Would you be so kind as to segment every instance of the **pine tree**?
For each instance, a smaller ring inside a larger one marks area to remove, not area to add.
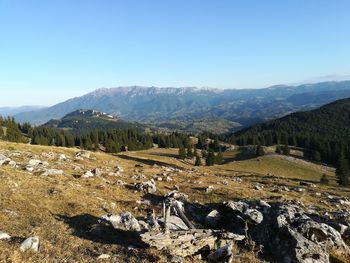
[[[279,144],[278,146],[277,144],[275,152],[279,154],[282,154],[283,152],[282,148]]]
[[[344,154],[341,154],[338,160],[338,163],[336,169],[336,174],[337,180],[339,185],[344,186],[350,186],[350,175],[349,162],[346,158],[345,160]]]
[[[290,149],[288,145],[286,144],[285,144],[282,149],[284,155],[289,155],[290,153]]]
[[[197,157],[196,155],[195,166],[201,166],[202,162],[201,163],[201,159],[198,155]]]
[[[256,154],[255,154],[257,157],[262,156],[265,154],[263,147],[259,144],[256,148]]]
[[[221,151],[219,151],[219,152],[215,157],[215,164],[219,164],[219,165],[223,163],[223,156]]]
[[[320,162],[321,160],[321,155],[319,151],[315,150],[314,152],[313,150],[313,160],[317,161],[315,162]]]
[[[330,184],[329,183],[329,180],[327,175],[325,174],[323,174],[320,180],[320,183],[326,185]]]
[[[211,166],[215,164],[215,155],[213,151],[210,151],[208,154],[207,158],[206,159],[206,164],[207,166]]]
[[[193,158],[194,155],[193,154],[192,147],[189,145],[187,148],[187,155],[186,153],[187,157],[188,158],[190,159]]]
[[[198,151],[196,147],[194,147],[193,155],[194,157],[198,157],[199,156]]]
[[[186,151],[184,147],[182,145],[179,149],[178,154],[179,159],[185,159],[186,157]]]

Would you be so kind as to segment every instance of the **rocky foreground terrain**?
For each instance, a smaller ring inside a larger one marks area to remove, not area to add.
[[[232,164],[212,167],[194,167],[190,160],[180,161],[175,158],[176,150],[155,149],[139,152],[129,152],[113,156],[102,153],[81,151],[72,149],[38,146],[0,142],[0,262],[209,262],[350,262],[350,190],[336,186],[330,173],[331,184],[327,186],[321,185],[313,178],[285,177],[284,173],[256,173],[256,167],[249,172],[238,169]],[[320,178],[323,171],[316,170]],[[256,164],[266,161],[257,159]]]

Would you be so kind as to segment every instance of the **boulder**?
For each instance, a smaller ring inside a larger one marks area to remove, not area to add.
[[[156,190],[156,185],[153,179],[151,179],[151,180],[137,184],[135,185],[136,189],[143,191],[143,192],[151,194],[155,193],[157,189]]]
[[[105,221],[109,223],[116,229],[130,231],[140,231],[141,227],[137,219],[129,212],[123,212],[125,213],[108,215],[102,217],[101,220]]]

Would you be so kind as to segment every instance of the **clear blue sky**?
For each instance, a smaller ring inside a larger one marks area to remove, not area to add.
[[[80,95],[101,87],[112,87],[126,85],[181,86],[206,86],[222,88],[259,88],[274,84],[300,82],[328,78],[339,78],[350,73],[350,1],[346,0],[240,0],[109,0],[30,0],[0,0],[0,106],[31,104],[49,105],[71,97]]]

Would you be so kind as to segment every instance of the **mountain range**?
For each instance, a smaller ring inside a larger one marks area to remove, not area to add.
[[[33,111],[45,108],[44,106],[38,106],[34,105],[32,106],[28,106],[10,107],[0,107],[0,115],[3,116],[13,116],[17,114],[26,112]]]
[[[313,109],[335,100],[350,97],[350,81],[342,81],[338,82],[325,82],[295,86],[281,85],[258,89],[218,89],[190,87],[186,88],[171,88],[141,87],[137,86],[100,89],[82,96],[74,98],[47,108],[24,112],[14,115],[18,122],[29,122],[33,124],[43,124],[52,119],[59,119],[71,112],[81,109],[91,109],[109,113],[129,121],[136,121],[169,129],[190,130],[200,129],[215,132],[219,126],[222,132],[228,132],[260,122],[280,117],[296,111]]]

